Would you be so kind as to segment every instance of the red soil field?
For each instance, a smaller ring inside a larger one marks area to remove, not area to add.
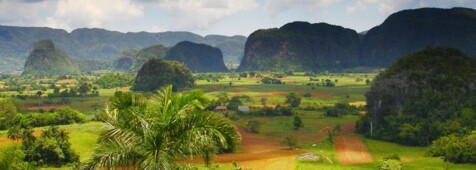
[[[52,109],[57,109],[63,106],[61,105],[44,105],[38,106],[31,104],[27,104],[25,105],[28,109],[29,110],[38,110],[43,109],[44,111],[48,111]]]
[[[336,137],[335,142],[337,157],[340,163],[344,165],[360,164],[373,162],[373,160],[366,147],[359,137],[355,136],[347,135],[345,136],[340,136]]]

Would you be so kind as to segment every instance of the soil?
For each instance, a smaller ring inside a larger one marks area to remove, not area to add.
[[[213,161],[215,163],[230,163],[237,162],[241,167],[246,169],[249,168],[253,169],[276,170],[291,170],[295,168],[295,156],[301,154],[305,153],[308,151],[298,149],[294,150],[289,150],[284,146],[272,141],[263,138],[257,135],[250,132],[245,128],[239,125],[236,125],[240,133],[242,138],[242,142],[240,146],[243,150],[243,152],[237,153],[221,154],[216,156]],[[196,157],[196,158],[189,160],[180,160],[183,162],[199,164],[204,161],[200,158]]]
[[[28,109],[29,110],[38,110],[43,109],[44,111],[48,111],[52,109],[57,109],[63,106],[61,105],[43,105],[39,106],[31,104],[27,104],[25,105]]]
[[[339,136],[335,138],[335,144],[338,161],[342,164],[345,165],[359,164],[368,163],[372,162],[373,160],[366,147],[359,137],[351,135],[347,135],[343,136]]]

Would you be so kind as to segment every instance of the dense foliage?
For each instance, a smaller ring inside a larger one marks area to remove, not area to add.
[[[330,107],[327,106],[323,108],[324,110],[324,115],[330,117],[341,117],[345,115],[358,115],[359,113],[358,109],[354,106],[352,106],[347,103],[338,103],[334,105],[336,106]]]
[[[363,39],[362,53],[361,60],[362,65],[369,66],[387,66],[393,63],[403,56],[416,51],[422,50],[429,47],[449,47],[456,48],[476,58],[476,44],[471,40],[476,39],[476,11],[472,9],[464,8],[441,9],[435,8],[424,8],[422,9],[406,10],[395,13],[391,15],[381,24],[369,30]]]
[[[175,91],[182,88],[188,88],[194,86],[194,80],[191,73],[186,67],[179,63],[174,61],[166,61],[159,59],[151,59],[145,63],[137,74],[133,85],[132,90],[137,91],[141,91],[154,92],[158,89],[164,86],[169,85],[173,85]]]
[[[285,102],[287,105],[288,103],[290,107],[298,107],[300,105],[301,101],[301,97],[299,97],[296,93],[292,92],[290,92],[286,97]]]
[[[74,152],[71,148],[71,144],[69,140],[68,132],[65,131],[56,127],[51,127],[41,132],[43,133],[41,135],[38,139],[32,134],[33,130],[28,129],[24,129],[22,133],[22,140],[23,150],[26,154],[25,159],[29,162],[35,162],[39,166],[49,166],[60,167],[60,166],[72,163],[79,163],[79,155]]]
[[[50,113],[15,113],[13,116],[3,117],[1,121],[2,126],[0,126],[0,130],[4,130],[8,128],[13,129],[17,126],[26,127],[37,127],[55,125],[63,125],[75,123],[82,123],[86,122],[85,115],[80,112],[69,107],[62,107]]]
[[[101,88],[105,88],[107,89],[111,88],[124,87],[131,86],[133,82],[134,78],[134,77],[127,74],[114,73],[110,73],[103,76],[102,76],[97,80],[96,80],[95,84],[99,85]]]
[[[260,80],[263,84],[283,84],[283,82],[281,80],[273,78],[267,77],[265,77]]]
[[[44,40],[36,43],[33,49],[29,55],[26,61],[23,73],[23,75],[42,76],[65,75],[76,75],[80,73],[78,68],[65,53],[56,48],[55,44],[50,40]]]
[[[267,107],[262,108],[258,109],[251,109],[249,113],[247,113],[247,115],[260,116],[290,116],[294,115],[294,114],[293,110],[289,107],[285,107],[277,105],[275,108]]]
[[[359,53],[360,43],[359,36],[356,31],[338,26],[331,25],[324,23],[312,24],[305,22],[293,22],[285,25],[278,29],[269,29],[256,31],[250,35],[246,43],[244,57],[238,69],[239,71],[252,70],[267,70],[276,71],[291,70],[295,71],[310,70],[318,70],[333,69],[345,67],[357,66]]]
[[[132,63],[130,67],[129,66],[128,71],[132,73],[136,73],[141,67],[144,63],[153,58],[164,58],[167,53],[167,52],[171,49],[162,45],[155,45],[153,46],[147,47],[140,50],[134,55],[131,57]]]
[[[456,49],[437,48],[435,49],[428,49],[406,56],[377,76],[371,87],[370,91],[366,93],[368,113],[356,124],[358,132],[374,138],[410,145],[418,145],[425,146],[442,136],[454,134],[467,134],[476,127],[476,115],[474,111],[476,107],[476,61]]]
[[[135,167],[132,169],[177,169],[181,167],[181,164],[177,164],[176,159],[181,158],[190,158],[193,156],[202,156],[207,164],[211,160],[214,154],[221,150],[232,150],[236,147],[240,137],[235,126],[227,119],[220,114],[216,113],[203,111],[207,104],[207,100],[201,91],[192,91],[184,93],[172,93],[172,86],[167,86],[159,90],[158,94],[153,96],[148,100],[140,96],[129,93],[121,93],[110,99],[106,108],[106,113],[105,120],[108,127],[107,132],[103,134],[96,150],[87,169],[110,169],[116,167]]]
[[[476,131],[473,131],[470,135],[462,136],[451,135],[442,137],[432,142],[428,151],[428,155],[432,156],[441,157],[446,161],[456,163],[476,163]]]
[[[22,147],[15,144],[11,144],[11,145],[3,147],[3,145],[0,149],[0,169],[11,170],[20,170],[31,169],[35,169],[35,167],[27,162],[25,159],[26,154],[24,152],[21,148]]]
[[[183,41],[172,47],[165,57],[164,59],[169,60],[178,61],[176,62],[182,63],[193,72],[227,72],[228,70],[225,65],[223,59],[223,55],[220,49],[216,48],[203,44],[199,44],[187,41]]]

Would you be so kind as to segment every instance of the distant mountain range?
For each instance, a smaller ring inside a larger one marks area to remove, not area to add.
[[[113,68],[121,70],[137,70],[147,59],[155,57],[164,57],[175,44],[184,41],[209,45],[221,50],[225,64],[241,62],[238,71],[259,70],[269,70],[282,71],[286,70],[301,71],[337,70],[356,67],[386,67],[398,60],[402,56],[430,47],[450,47],[458,49],[472,57],[476,57],[476,10],[467,8],[440,9],[436,8],[422,8],[418,9],[400,11],[391,15],[381,24],[367,31],[360,33],[350,29],[324,23],[311,24],[306,22],[294,22],[286,24],[279,28],[257,30],[247,38],[243,36],[231,36],[209,35],[204,37],[188,32],[174,32],[152,33],[143,32],[133,33],[123,33],[101,29],[78,29],[69,33],[63,30],[47,28],[37,28],[0,26],[0,71],[10,71],[23,69],[23,63],[37,41],[45,39],[51,39],[57,47],[72,58],[82,71],[97,69]],[[197,56],[190,55],[179,56],[185,60],[190,59],[196,60]],[[214,67],[222,67],[221,61],[216,61]],[[155,47],[138,51],[143,48],[155,46]]]
[[[190,32],[173,32],[151,33],[146,32],[128,33],[124,33],[95,28],[91,29],[85,28],[75,30],[70,33],[64,30],[39,27],[24,27],[0,26],[0,72],[7,71],[21,70],[24,64],[19,64],[19,67],[11,66],[11,63],[23,63],[30,52],[33,48],[35,43],[41,40],[49,39],[53,41],[57,47],[73,58],[85,60],[102,60],[113,61],[123,50],[130,49],[140,49],[155,45],[162,45],[167,47],[171,47],[182,41],[188,41],[207,44],[221,49],[225,55],[225,59],[231,62],[238,63],[241,59],[246,39],[244,36],[233,36],[209,35],[204,37]]]
[[[404,10],[391,15],[380,25],[360,34],[353,30],[323,23],[315,24],[304,22],[295,22],[287,24],[278,29],[265,29],[256,31],[249,36],[245,48],[245,55],[238,70],[242,71],[251,70],[331,70],[360,66],[369,67],[387,67],[403,56],[429,47],[450,47],[459,49],[474,58],[476,57],[476,13],[475,9],[461,8],[444,9],[432,8],[423,8],[412,10]]]

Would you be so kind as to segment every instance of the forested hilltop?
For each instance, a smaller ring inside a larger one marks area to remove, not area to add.
[[[358,122],[357,131],[370,137],[410,145],[428,146],[434,140],[447,135],[469,135],[476,125],[476,61],[460,51],[455,49],[445,48],[438,48],[434,49],[428,49],[406,56],[377,76],[370,89],[366,94],[368,113]]]
[[[324,23],[312,24],[305,22],[294,22],[285,25],[278,29],[259,30],[251,34],[247,41],[245,49],[245,55],[238,70],[242,71],[249,70],[322,70],[327,69],[358,66],[358,56],[360,44],[359,39],[359,35],[353,30]]]
[[[312,24],[305,22],[295,22],[287,24],[278,29],[266,29],[258,30],[251,34],[246,42],[244,58],[238,70],[315,70],[319,71],[326,70],[338,70],[342,68],[363,67],[386,67],[395,62],[402,56],[430,47],[450,47],[459,49],[472,57],[476,57],[476,45],[473,41],[476,37],[476,11],[468,8],[441,9],[435,8],[421,8],[423,9],[406,10],[395,13],[390,16],[380,25],[373,28],[364,34],[359,34],[353,30],[324,23]]]
[[[203,44],[199,44],[187,41],[183,41],[174,46],[170,50],[166,55],[164,59],[169,60],[177,61],[184,64],[188,68],[193,72],[227,72],[228,70],[225,65],[223,59],[223,55],[220,49],[216,48]]]
[[[33,50],[29,55],[25,64],[23,75],[42,76],[50,76],[73,75],[78,75],[80,72],[78,68],[67,55],[60,50],[56,48],[55,44],[50,40],[43,40],[36,43]]]

